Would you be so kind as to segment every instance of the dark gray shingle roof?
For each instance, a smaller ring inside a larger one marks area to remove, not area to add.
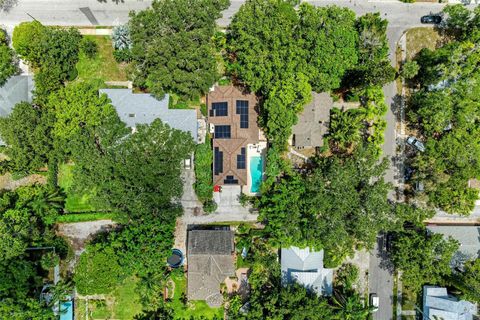
[[[200,254],[223,255],[231,255],[234,249],[233,239],[233,231],[227,230],[191,230],[188,235],[188,255]]]

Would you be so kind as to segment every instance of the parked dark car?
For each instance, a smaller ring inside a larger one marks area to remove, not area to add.
[[[421,23],[426,24],[438,24],[442,21],[442,17],[438,15],[426,15],[421,17]]]

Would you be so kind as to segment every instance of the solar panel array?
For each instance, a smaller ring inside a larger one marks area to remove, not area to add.
[[[223,173],[223,152],[220,151],[218,147],[215,147],[214,150],[214,174],[216,175],[220,175],[218,174]]]
[[[216,125],[215,127],[214,138],[217,139],[230,139],[231,137],[231,126],[229,125]]]
[[[228,103],[226,102],[215,102],[217,103],[212,103],[212,108],[210,112],[210,116],[228,116]]]
[[[249,119],[248,114],[248,101],[244,100],[237,100],[236,103],[236,113],[240,115],[240,128],[247,128],[249,127],[248,123]]]
[[[246,169],[246,148],[241,148],[241,154],[237,155],[237,169]]]

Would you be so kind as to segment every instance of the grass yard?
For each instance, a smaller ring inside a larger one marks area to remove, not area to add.
[[[76,193],[72,190],[73,180],[73,164],[60,164],[58,171],[58,183],[60,187],[64,190],[67,196],[66,198],[65,209],[69,212],[81,212],[96,211],[100,208],[96,208],[91,204],[91,200],[94,196],[94,192],[87,194],[82,194]]]
[[[56,223],[71,223],[91,221],[102,220],[111,220],[119,222],[125,221],[129,218],[119,213],[101,212],[94,212],[90,213],[74,213],[66,214],[58,216]]]
[[[174,310],[175,319],[188,319],[192,316],[202,316],[208,319],[212,319],[215,315],[221,319],[223,319],[224,312],[223,308],[210,308],[205,301],[197,301],[187,302],[186,306],[182,301],[182,295],[186,294],[186,286],[187,284],[185,275],[179,272],[177,273],[173,273],[171,277],[175,284],[174,296],[171,302],[171,305]]]
[[[97,44],[98,52],[94,58],[90,59],[81,52],[79,61],[76,66],[78,71],[78,81],[86,80],[99,79],[103,81],[127,81],[126,64],[118,64],[113,55],[113,48],[111,38],[108,36],[93,36],[89,35],[84,37],[94,40]]]
[[[77,299],[75,302],[75,319],[80,320],[103,320],[112,319],[133,320],[137,314],[141,313],[142,309],[141,303],[139,301],[139,297],[135,290],[138,279],[131,277],[125,280],[124,283],[116,288],[113,293],[104,300],[91,300],[87,301],[82,299]]]
[[[416,27],[408,30],[406,34],[406,41],[407,53],[406,51],[407,60],[412,60],[419,51],[424,48],[428,48],[432,50],[436,48],[438,43],[442,38],[434,28],[426,27]]]
[[[415,306],[417,303],[417,294],[414,292],[403,286],[402,291],[402,310],[416,310]]]

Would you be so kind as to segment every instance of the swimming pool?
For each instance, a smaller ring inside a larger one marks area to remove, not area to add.
[[[71,300],[69,301],[65,301],[61,302],[60,313],[60,320],[73,320],[73,301]]]
[[[255,156],[250,158],[250,169],[251,183],[251,187],[250,192],[253,193],[258,193],[260,190],[260,186],[262,182],[263,170],[263,158],[260,156]]]

